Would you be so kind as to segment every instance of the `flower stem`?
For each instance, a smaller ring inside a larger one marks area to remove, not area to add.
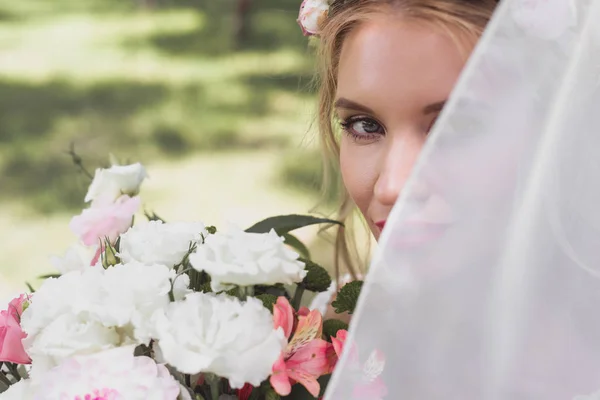
[[[21,377],[19,373],[17,368],[18,368],[16,364],[10,363],[6,363],[6,365],[13,376],[16,380],[18,383],[21,379]]]
[[[292,300],[292,306],[296,311],[299,309],[304,291],[305,290],[303,285],[302,284],[298,284],[295,291],[294,296]]]
[[[11,382],[6,376],[4,373],[5,372],[0,371],[0,382],[4,383],[7,387],[10,387],[12,383]]]
[[[205,377],[210,387],[211,395],[212,400],[218,400],[220,395],[220,379],[218,376],[210,374],[209,376],[208,373]]]
[[[254,295],[254,287],[252,286],[239,286],[238,289],[238,297],[243,301],[247,300],[247,298]]]

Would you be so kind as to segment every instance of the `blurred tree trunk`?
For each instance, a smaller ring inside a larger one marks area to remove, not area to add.
[[[247,37],[248,31],[249,30],[250,10],[253,0],[237,0],[237,3],[235,19],[235,37],[236,43],[238,47],[244,42]]]

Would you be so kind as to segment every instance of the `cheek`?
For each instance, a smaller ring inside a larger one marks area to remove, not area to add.
[[[376,156],[368,146],[359,146],[354,143],[348,138],[342,138],[340,145],[340,169],[344,185],[350,196],[362,213],[366,214],[373,197],[374,188],[377,177],[377,169]]]

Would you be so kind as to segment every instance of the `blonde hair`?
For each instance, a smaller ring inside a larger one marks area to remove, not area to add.
[[[323,20],[320,29],[320,43],[318,47],[319,70],[317,83],[319,88],[318,113],[318,125],[324,165],[323,192],[328,192],[333,186],[338,192],[339,207],[335,218],[346,225],[337,227],[335,242],[334,264],[337,277],[343,264],[355,279],[362,268],[356,268],[359,255],[353,235],[354,231],[348,224],[351,220],[351,216],[356,208],[343,185],[338,185],[332,170],[339,175],[339,145],[336,136],[334,102],[337,89],[337,78],[340,55],[345,38],[359,25],[377,15],[395,13],[407,20],[428,24],[445,32],[461,47],[461,38],[470,38],[474,43],[482,33],[497,4],[495,0],[336,0],[331,7],[328,17]]]

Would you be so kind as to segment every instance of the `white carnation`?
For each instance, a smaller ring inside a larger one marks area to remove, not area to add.
[[[46,279],[40,287],[30,299],[30,304],[21,316],[21,327],[28,335],[26,342],[33,342],[36,336],[52,322],[62,315],[85,313],[96,304],[101,303],[105,295],[101,284],[105,269],[94,267],[90,267],[84,270],[70,272],[59,277]]]
[[[274,329],[272,316],[259,300],[252,298],[243,303],[239,299],[222,294],[218,295],[201,293],[194,293],[187,296],[184,301],[172,303],[162,311],[157,313],[154,319],[156,332],[155,336],[162,355],[166,361],[182,373],[193,374],[201,372],[212,373],[228,379],[233,388],[241,388],[246,382],[256,386],[269,377],[272,367],[286,344],[282,329]]]
[[[175,300],[181,299],[188,293],[189,277],[185,274],[178,276],[174,271],[163,265],[146,265],[136,262],[125,264],[120,264],[106,270],[103,283],[106,293],[106,298],[94,312],[104,324],[122,327],[130,327],[133,331],[133,336],[138,343],[148,343],[150,339],[151,324],[150,320],[153,313],[170,303],[169,294],[171,287],[171,282],[174,282],[173,293]]]
[[[164,223],[160,221],[152,221],[142,224],[138,224],[134,226],[121,236],[119,254],[123,262],[138,261],[147,264],[160,264],[172,267],[180,263],[189,250],[191,244],[202,242],[202,238],[207,236],[204,224],[197,222],[190,223],[180,222]]]
[[[77,354],[90,354],[117,347],[121,344],[121,338],[116,328],[103,326],[100,322],[86,319],[83,315],[63,314],[54,320],[41,331],[27,347],[27,352],[33,362],[32,376],[42,373],[58,365],[66,359]]]
[[[132,197],[138,193],[142,182],[147,176],[146,169],[139,163],[121,166],[113,166],[107,169],[96,169],[94,178],[89,188],[85,198],[85,202],[94,201],[98,199],[108,200],[112,201],[124,194],[126,194]]]
[[[133,347],[122,347],[90,355],[70,358],[35,381],[36,392],[32,397],[36,400],[79,399],[93,398],[98,399],[157,400],[176,400],[180,392],[180,386],[163,365],[157,365],[150,357],[133,357]]]
[[[175,299],[182,299],[188,291],[187,287],[189,282],[187,275],[177,277],[174,271],[163,265],[144,265],[137,262],[124,265],[120,264],[106,269],[95,267],[90,267],[84,270],[71,272],[58,278],[46,280],[31,299],[30,304],[21,317],[21,327],[28,335],[23,341],[25,350],[34,359],[32,374],[39,374],[74,355],[95,353],[109,348],[126,345],[148,343],[151,338],[151,316],[158,310],[166,306],[170,300],[171,281],[174,280],[173,294]]]
[[[233,230],[228,233],[217,233],[207,237],[203,246],[199,246],[195,253],[190,255],[190,262],[195,270],[207,272],[211,277],[211,286],[214,291],[227,290],[234,286],[270,285],[279,283],[290,284],[300,282],[306,275],[304,263],[297,260],[298,254],[289,249],[284,243],[284,239],[280,237],[273,231],[264,234],[250,233],[239,230]]]

